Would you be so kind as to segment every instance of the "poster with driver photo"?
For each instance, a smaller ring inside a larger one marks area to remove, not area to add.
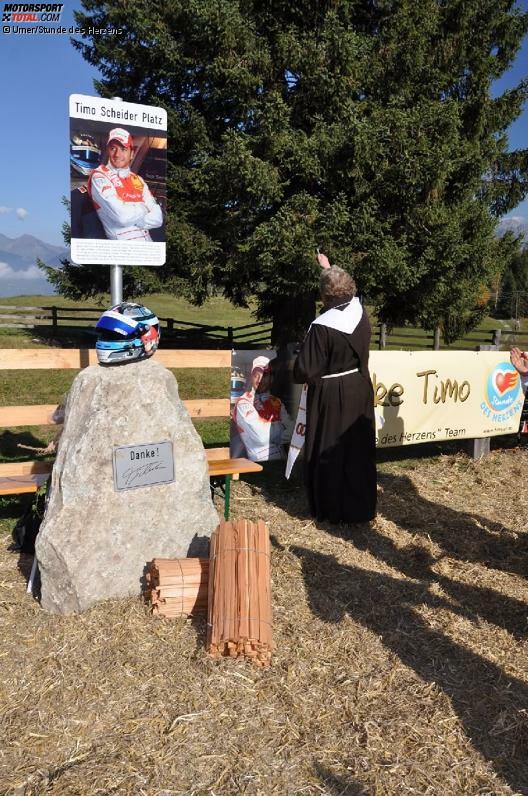
[[[70,106],[71,260],[78,264],[163,265],[166,260],[165,226],[166,202],[167,116],[162,108],[81,95],[70,95]]]
[[[301,389],[301,385],[293,384],[291,372],[294,359],[293,352],[286,351],[278,356],[276,350],[233,350],[231,364],[231,406],[230,457],[244,457],[256,462],[286,460]]]

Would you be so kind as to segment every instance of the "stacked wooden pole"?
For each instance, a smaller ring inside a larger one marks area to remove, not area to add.
[[[198,613],[207,612],[209,560],[205,558],[159,559],[153,559],[146,575],[147,587],[147,597],[151,602],[153,616],[173,618],[192,615]]]
[[[245,520],[238,520],[234,522],[221,522],[211,538],[210,550],[207,652],[215,658],[223,656],[247,658],[260,667],[269,665],[272,651],[272,627],[270,573],[270,550],[268,528],[262,520],[255,523]]]

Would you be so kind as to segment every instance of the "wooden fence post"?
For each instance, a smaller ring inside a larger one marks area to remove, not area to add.
[[[52,305],[51,309],[52,315],[52,327],[55,331],[56,330],[58,326],[57,307]]]
[[[167,327],[167,333],[172,334],[174,330],[174,319],[172,318],[168,318],[166,319]]]
[[[379,350],[385,350],[386,346],[387,327],[385,323],[379,323]]]
[[[227,340],[231,348],[233,345],[233,327],[228,325],[227,330]]]
[[[440,342],[441,330],[440,326],[436,326],[434,333],[433,350],[440,350]]]
[[[492,333],[492,345],[498,347],[496,348],[500,347],[501,341],[501,334],[502,330],[500,329],[494,329]]]

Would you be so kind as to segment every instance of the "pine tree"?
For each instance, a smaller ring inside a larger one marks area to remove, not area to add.
[[[494,314],[497,317],[517,320],[528,315],[528,249],[524,249],[521,253],[514,256],[504,273],[500,287],[499,299]]]
[[[496,219],[516,205],[527,192],[528,150],[508,153],[507,130],[528,96],[527,82],[492,99],[491,85],[512,63],[528,26],[528,18],[509,0],[293,0],[170,0],[155,7],[144,0],[85,0],[76,24],[84,28],[123,28],[123,36],[86,36],[78,49],[103,74],[95,89],[103,96],[166,106],[169,116],[169,263],[155,274],[160,284],[186,284],[195,301],[203,300],[212,285],[240,304],[257,297],[259,317],[274,319],[274,341],[298,338],[313,315],[318,278],[316,245],[355,275],[361,290],[387,324],[414,322],[431,329],[441,322],[447,340],[474,324],[483,310],[479,303],[483,288],[508,264],[512,246],[493,237]]]

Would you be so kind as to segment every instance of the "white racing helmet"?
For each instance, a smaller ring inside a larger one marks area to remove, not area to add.
[[[96,329],[99,333],[96,345],[96,353],[100,364],[110,364],[134,361],[152,356],[158,348],[160,336],[159,320],[156,315],[143,305],[126,302],[122,302],[103,313],[96,325]]]

